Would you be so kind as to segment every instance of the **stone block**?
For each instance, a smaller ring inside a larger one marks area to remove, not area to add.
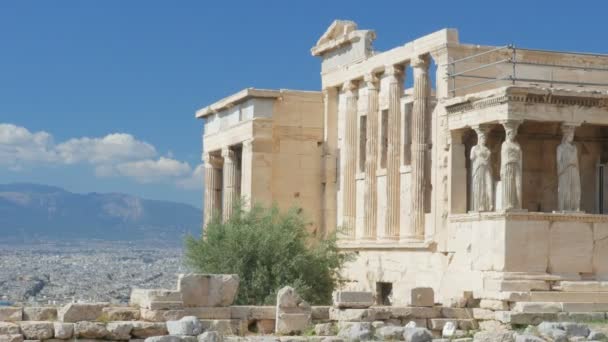
[[[340,308],[368,308],[374,304],[374,298],[372,292],[354,291],[335,291],[333,294],[333,306]]]
[[[129,302],[130,305],[135,306],[146,307],[146,304],[152,302],[181,302],[182,300],[181,292],[173,290],[161,289],[132,289]]]
[[[223,335],[241,335],[245,334],[248,330],[248,321],[244,320],[232,319],[226,320],[201,320],[203,327],[204,331],[215,331]]]
[[[112,340],[126,340],[130,339],[132,328],[133,330],[133,325],[131,321],[121,321],[123,322],[117,321],[119,322],[110,322],[105,326],[108,332],[107,339]]]
[[[0,342],[22,342],[24,341],[23,336],[24,335],[18,334],[0,334]]]
[[[57,319],[57,309],[54,307],[23,307],[23,320],[28,321],[53,321]]]
[[[441,307],[388,307],[389,311],[390,309],[391,318],[406,319],[420,318],[423,319],[433,318],[437,318],[441,317]]]
[[[74,328],[74,336],[80,339],[84,338],[85,339],[103,339],[107,337],[109,333],[106,328],[105,324],[98,322],[81,321],[75,323]]]
[[[419,287],[411,289],[410,294],[410,305],[417,307],[434,307],[434,292],[432,288],[426,287]]]
[[[53,323],[54,329],[54,335],[56,339],[70,339],[73,337],[74,327],[74,323],[69,323],[55,322]]]
[[[311,308],[309,304],[300,297],[292,287],[287,286],[279,290],[277,295],[275,331],[278,334],[284,334],[288,335],[301,333],[311,324]]]
[[[184,309],[187,316],[193,316],[200,319],[231,319],[231,307],[189,307]]]
[[[95,321],[101,317],[104,308],[108,306],[108,303],[70,303],[62,307],[58,312],[58,320],[64,322],[92,321]]]
[[[330,307],[328,306],[312,306],[311,309],[312,320],[329,320],[329,311]]]
[[[201,322],[197,318],[193,316],[186,316],[179,320],[171,321],[166,321],[167,328],[169,335],[176,335],[195,336],[201,334],[203,331],[203,326]]]
[[[0,305],[0,321],[8,322],[12,322],[21,321],[23,318],[23,308],[21,307],[1,307]]]
[[[209,331],[211,332],[206,332],[198,336],[198,342],[222,342],[223,338],[222,337],[218,332],[214,331]]]
[[[484,279],[484,289],[490,291],[498,291],[502,292],[506,291],[521,292],[525,292],[534,290],[543,291],[550,290],[550,286],[549,283],[543,280],[514,280],[492,279]]]
[[[604,290],[598,281],[560,281],[554,288],[554,290],[569,292],[600,292]]]
[[[412,342],[430,342],[433,338],[433,336],[431,332],[424,328],[420,328],[416,327],[417,328],[405,328],[403,333],[403,337],[405,341]]]
[[[143,320],[153,322],[165,322],[169,320],[177,320],[187,315],[185,310],[158,310],[140,309],[140,318]]]
[[[25,339],[32,340],[43,340],[52,338],[54,334],[54,327],[53,323],[49,322],[39,321],[41,322],[33,321],[25,321],[19,323],[20,328],[23,335]]]
[[[454,308],[444,307],[442,308],[441,309],[441,314],[443,318],[467,319],[469,319],[473,318],[473,313],[472,309],[468,308]]]
[[[373,336],[371,323],[365,322],[349,322],[349,324],[345,324],[340,327],[340,331],[338,333],[338,337],[344,338],[348,341],[364,341],[371,340]]]
[[[310,318],[310,314],[302,313],[282,313],[278,315],[276,322],[275,332],[279,334],[300,334],[306,330],[311,323]]]
[[[479,307],[483,309],[487,309],[497,311],[504,311],[509,310],[509,306],[508,302],[499,300],[486,299],[482,299],[480,302]]]
[[[404,329],[406,328],[392,325],[388,325],[379,328],[375,330],[375,336],[381,341],[385,341],[389,340],[390,341],[401,340],[403,337]]]
[[[569,322],[567,321],[576,322],[587,322],[602,321],[606,319],[606,313],[602,312],[563,312],[558,314],[557,320],[561,322]]]
[[[18,334],[20,333],[20,329],[18,325],[14,323],[10,322],[0,322],[0,335],[7,335]]]
[[[549,266],[552,273],[576,274],[593,272],[592,256],[593,254],[593,234],[592,229],[587,223],[579,222],[554,222],[550,230],[549,237],[551,246],[550,251]]]
[[[269,334],[274,333],[275,325],[275,320],[273,319],[258,319],[260,320],[255,320],[255,323],[256,331],[261,334]]]
[[[495,312],[491,310],[487,309],[478,308],[474,308],[472,309],[473,313],[473,318],[480,320],[494,320],[495,318]]]
[[[562,311],[562,303],[550,302],[517,302],[513,307],[512,311],[520,313],[556,313]]]
[[[155,336],[163,335],[167,335],[167,329],[165,323],[157,322],[149,322],[135,321],[131,323],[133,324],[133,328],[131,334],[133,337],[140,338],[145,338]]]
[[[478,342],[513,342],[514,340],[512,331],[481,331],[476,333],[475,333],[473,341]]]
[[[524,325],[537,325],[544,321],[557,321],[558,313],[517,313],[513,312],[503,316],[504,318],[503,323],[517,324]]]
[[[102,315],[109,321],[132,321],[139,320],[141,317],[140,309],[129,307],[106,307],[102,309]]]
[[[320,324],[316,324],[314,328],[315,334],[315,335],[320,336],[332,336],[337,334],[336,327],[333,323],[324,323]]]
[[[157,336],[149,337],[144,340],[144,342],[196,342],[196,338],[189,336],[166,335],[165,335],[163,336]]]
[[[477,322],[473,319],[457,319],[437,318],[427,320],[431,330],[442,330],[447,323],[451,322],[457,327],[462,330],[473,330],[478,328]]]
[[[238,290],[239,280],[238,275],[208,274],[180,274],[178,278],[178,290],[181,294],[184,306],[189,307],[203,307],[226,306],[230,306],[233,302]]]
[[[272,306],[230,306],[230,318],[235,319],[241,319],[250,320],[252,319],[257,320],[266,319],[270,319],[274,320],[276,317],[276,307]]]

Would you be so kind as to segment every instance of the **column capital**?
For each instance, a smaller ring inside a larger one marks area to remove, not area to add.
[[[203,153],[203,160],[206,167],[215,168],[221,168],[221,159],[217,156],[210,153]]]
[[[231,160],[234,159],[235,155],[234,151],[229,147],[223,147],[221,151],[221,155],[225,160],[227,159]]]
[[[342,87],[342,91],[347,92],[345,93],[350,93],[354,94],[354,93],[357,89],[357,84],[355,81],[351,80],[344,82],[344,83]]]
[[[253,144],[255,139],[253,138],[245,140],[242,142],[242,146],[243,150],[247,150],[251,151],[253,147]]]
[[[368,89],[378,89],[378,83],[379,79],[378,78],[375,74],[371,73],[370,74],[366,74],[364,77],[364,82],[365,82]]]
[[[514,120],[510,119],[512,120],[504,120],[500,121],[500,123],[504,128],[506,130],[515,130],[516,133],[518,129],[518,128],[522,123],[524,121],[520,120]]]
[[[403,73],[403,67],[402,67],[398,65],[386,65],[384,69],[384,74],[387,76],[391,76],[398,77],[402,75]]]
[[[483,125],[479,124],[480,125],[474,125],[470,127],[477,133],[475,134],[480,135],[478,134],[482,133],[484,134],[488,132],[489,128],[487,125]]]
[[[410,62],[411,67],[416,70],[417,69],[427,71],[429,66],[429,57],[425,55],[421,55],[411,59]]]

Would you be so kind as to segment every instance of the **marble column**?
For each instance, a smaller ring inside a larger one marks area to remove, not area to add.
[[[214,215],[220,214],[221,206],[221,197],[218,190],[221,190],[222,183],[221,174],[221,162],[218,158],[207,153],[205,153],[203,158],[205,171],[204,186],[205,190],[204,197],[204,227],[210,222]]]
[[[357,167],[356,163],[357,159],[357,87],[354,82],[350,81],[343,84],[343,90],[346,98],[345,111],[345,137],[343,146],[344,152],[344,161],[343,184],[342,190],[343,198],[343,231],[344,238],[354,238],[355,234],[356,210],[356,179],[355,179]]]
[[[367,137],[366,146],[365,174],[364,189],[364,214],[365,218],[363,239],[375,239],[377,234],[376,226],[377,224],[377,178],[376,176],[379,140],[378,135],[378,112],[379,108],[378,101],[378,79],[373,73],[365,76],[365,80],[367,87],[367,129],[366,133]]]
[[[385,73],[388,79],[388,117],[387,152],[386,185],[387,196],[386,211],[386,225],[383,237],[387,239],[398,239],[400,234],[400,169],[401,133],[400,129],[401,125],[401,120],[400,101],[402,94],[402,70],[396,66],[389,66],[385,68]]]
[[[424,239],[425,219],[426,187],[427,177],[425,170],[426,155],[428,150],[426,131],[427,113],[429,104],[430,88],[428,70],[429,64],[428,57],[419,57],[411,60],[411,65],[413,69],[414,87],[414,99],[412,117],[411,172],[411,199],[410,222],[406,238],[411,239]]]
[[[228,220],[232,214],[234,201],[238,199],[237,186],[237,181],[238,175],[236,155],[234,151],[228,147],[222,148],[223,166],[223,209],[222,216],[224,221]]]
[[[253,157],[253,143],[254,143],[253,139],[249,139],[242,142],[241,164],[241,171],[239,176],[239,180],[240,188],[239,195],[243,200],[243,207],[247,209],[251,208],[251,202],[254,198],[253,193]]]

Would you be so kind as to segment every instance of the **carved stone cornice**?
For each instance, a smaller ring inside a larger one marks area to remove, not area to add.
[[[453,214],[449,216],[449,222],[463,222],[486,221],[548,221],[571,222],[595,223],[604,222],[608,222],[608,215],[581,213],[557,213],[535,212],[519,212],[515,211],[511,212],[498,211],[496,212],[490,212],[459,214]]]

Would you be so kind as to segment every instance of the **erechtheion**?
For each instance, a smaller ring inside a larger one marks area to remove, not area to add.
[[[457,30],[443,29],[383,52],[373,50],[375,31],[358,29],[354,22],[337,20],[327,29],[310,52],[321,60],[321,92],[246,89],[198,111],[195,116],[204,119],[205,219],[215,212],[230,216],[230,202],[242,195],[252,202],[277,203],[283,207],[298,205],[312,222],[309,229],[320,237],[337,229],[341,249],[356,252],[356,259],[344,270],[346,289],[375,292],[378,303],[407,304],[410,288],[433,287],[436,301],[445,303],[471,292],[476,298],[509,302],[605,303],[608,310],[608,254],[608,55],[549,51],[506,46],[484,46],[460,43]]]

